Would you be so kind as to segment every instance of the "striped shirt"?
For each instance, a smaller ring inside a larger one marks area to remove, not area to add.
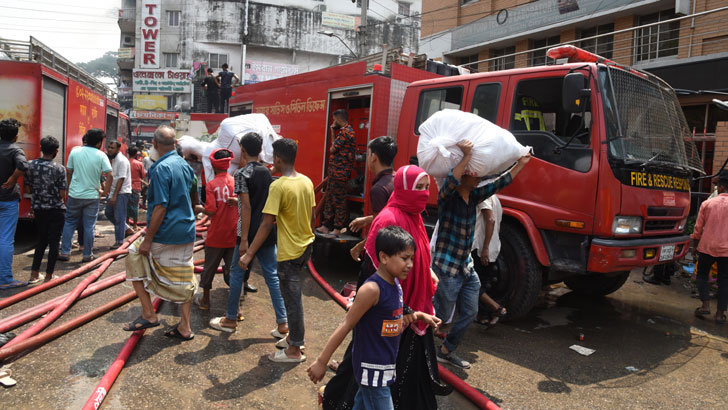
[[[456,189],[460,182],[450,171],[444,182],[440,191],[438,200],[439,226],[432,259],[432,266],[436,274],[451,277],[461,274],[468,276],[473,273],[473,263],[471,253],[476,222],[476,212],[478,204],[512,182],[512,176],[508,173],[492,182],[477,188],[471,192],[467,204]]]

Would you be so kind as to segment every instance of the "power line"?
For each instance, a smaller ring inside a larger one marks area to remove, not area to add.
[[[70,19],[48,18],[31,17],[19,16],[2,16],[10,19],[22,19],[33,20],[50,21],[69,22],[90,23],[108,25],[109,23],[90,20],[74,20]]]
[[[73,12],[54,11],[50,10],[43,10],[27,8],[16,7],[4,6],[0,6],[0,8],[16,10],[30,11],[46,13],[61,14],[67,14],[81,16],[89,16],[99,18],[104,18],[117,19],[117,16],[105,16],[97,14],[88,14]]]

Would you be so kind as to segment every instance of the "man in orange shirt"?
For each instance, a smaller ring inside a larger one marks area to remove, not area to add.
[[[215,178],[206,184],[206,194],[207,200],[204,206],[200,205],[196,206],[195,211],[204,213],[210,216],[210,224],[205,242],[205,262],[199,285],[203,290],[203,297],[194,301],[202,310],[210,309],[210,292],[215,273],[221,261],[224,261],[223,273],[226,277],[229,273],[234,249],[236,245],[238,212],[237,206],[227,205],[228,198],[234,195],[234,179],[227,172],[234,154],[229,150],[223,148],[214,150],[209,157],[215,173]]]
[[[132,190],[131,196],[127,206],[127,216],[133,220],[133,229],[127,229],[127,234],[131,234],[137,230],[137,221],[138,217],[139,201],[141,194],[142,184],[148,184],[144,180],[146,173],[143,163],[138,158],[138,149],[135,147],[130,147],[127,151],[127,155],[129,159],[131,172]]]
[[[708,284],[708,275],[713,264],[717,262],[718,268],[718,302],[715,317],[716,323],[722,324],[726,323],[726,310],[728,306],[728,171],[724,170],[720,174],[718,180],[718,196],[707,200],[700,207],[693,234],[693,257],[697,256],[698,261],[697,284],[702,306],[696,309],[695,316],[702,317],[710,314],[710,298]]]

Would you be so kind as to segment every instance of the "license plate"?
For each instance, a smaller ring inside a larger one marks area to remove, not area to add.
[[[675,245],[668,245],[662,247],[660,252],[659,261],[663,261],[672,260],[674,257]]]

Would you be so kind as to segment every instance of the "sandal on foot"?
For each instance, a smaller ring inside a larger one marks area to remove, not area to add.
[[[290,345],[287,340],[287,338],[282,338],[275,343],[275,346],[280,349],[285,349],[289,347]],[[300,346],[300,350],[304,350],[305,348],[305,346]]]
[[[288,335],[288,332],[282,333],[277,329],[279,328],[274,328],[274,329],[270,331],[271,336],[272,336],[275,338],[281,339],[285,339]]]
[[[13,280],[13,281],[7,284],[0,285],[0,290],[6,290],[24,287],[28,285],[28,282],[22,282],[18,280]]]
[[[202,310],[209,310],[210,308],[209,303],[208,305],[204,304],[201,302],[201,298],[197,297],[195,297],[192,302]]]
[[[236,327],[222,326],[222,322],[225,317],[218,317],[211,319],[209,322],[210,327],[217,330],[231,333],[235,333],[236,331]]]
[[[701,308],[696,308],[694,312],[694,315],[699,318],[704,318],[704,316],[710,315],[710,310],[706,310]]]
[[[300,358],[294,358],[288,357],[284,350],[279,350],[274,353],[268,355],[268,359],[274,362],[285,363],[300,363],[306,361],[306,356],[302,354]]]
[[[178,327],[180,325],[175,325],[164,333],[164,336],[168,337],[173,338],[179,339],[184,341],[188,341],[193,339],[195,335],[194,333],[191,333],[189,337],[186,337],[179,332]]]
[[[497,324],[499,320],[503,318],[507,315],[507,309],[501,306],[497,311],[493,312],[493,313],[490,320],[487,325],[488,330],[489,329],[493,327]]]
[[[29,284],[27,285],[33,285],[38,283],[41,282],[42,278],[41,279],[39,275],[38,277],[34,278],[30,278],[27,283]]]
[[[141,315],[122,329],[128,331],[135,331],[159,326],[161,324],[158,322],[151,322],[145,319]]]
[[[718,324],[725,324],[727,321],[726,315],[722,315],[720,316],[716,316],[715,318],[715,322]]]

